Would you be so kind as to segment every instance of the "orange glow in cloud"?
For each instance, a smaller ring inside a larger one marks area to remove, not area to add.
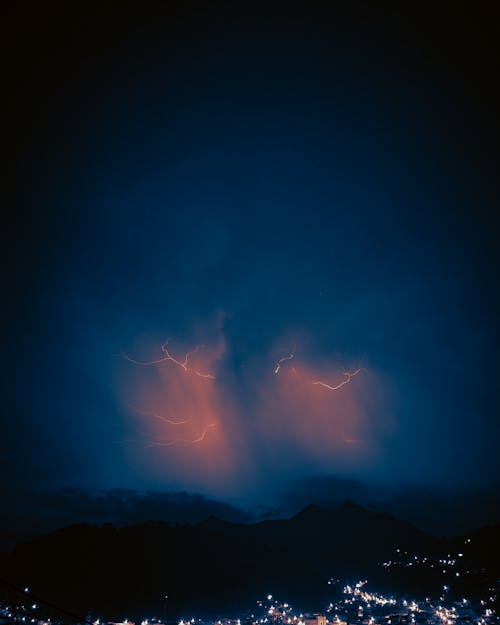
[[[345,389],[337,393],[320,392],[321,388],[327,387],[331,390],[339,390],[348,384],[347,379],[335,385],[317,385],[318,374],[310,365],[303,363],[289,369],[277,379],[274,387],[262,386],[260,390],[261,408],[260,410],[262,425],[272,446],[279,446],[283,439],[300,453],[310,457],[314,463],[314,458],[320,458],[320,465],[335,466],[338,460],[344,460],[359,451],[369,455],[371,442],[366,426],[368,417],[363,405],[363,398],[373,380],[365,379],[365,384],[357,388]],[[333,378],[333,372],[325,372],[325,378]],[[352,450],[355,442],[357,449]]]
[[[135,435],[128,440],[133,459],[160,481],[211,494],[237,496],[247,489],[262,490],[281,474],[288,477],[300,466],[316,471],[347,470],[366,467],[376,456],[379,435],[374,417],[378,410],[381,388],[375,371],[359,367],[345,370],[340,374],[337,367],[305,357],[298,347],[275,361],[274,375],[262,368],[262,362],[246,363],[246,376],[237,391],[232,384],[231,372],[224,370],[227,347],[221,330],[214,344],[185,351],[182,358],[175,358],[164,343],[162,358],[140,360],[126,355],[128,381],[122,386],[122,400],[127,408]]]
[[[176,420],[172,418],[161,415],[155,412],[146,411],[137,409],[136,407],[132,409],[139,415],[146,417],[150,417],[164,422],[171,425],[182,425],[190,422],[191,420],[190,418],[186,419]]]
[[[126,361],[132,365],[127,372],[128,380],[122,388],[122,395],[131,418],[131,427],[135,435],[127,440],[133,459],[159,479],[178,481],[182,478],[186,486],[205,492],[224,490],[225,483],[228,494],[234,484],[236,475],[244,463],[245,451],[240,443],[243,439],[238,422],[238,413],[230,396],[222,386],[218,386],[216,372],[226,351],[225,341],[219,337],[215,344],[186,351],[182,359],[174,357],[164,344],[163,349],[165,356],[161,358],[140,360],[126,356]]]
[[[201,434],[197,437],[193,439],[177,437],[164,437],[156,438],[147,443],[145,447],[169,447],[175,445],[180,445],[185,444],[190,445],[200,443],[204,441],[210,428],[213,428],[217,426],[216,422],[206,426]]]

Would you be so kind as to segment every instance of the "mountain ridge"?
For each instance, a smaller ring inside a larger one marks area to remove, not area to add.
[[[330,590],[326,581],[332,576],[355,580],[367,577],[381,584],[387,583],[386,574],[379,565],[399,548],[414,553],[436,553],[444,546],[443,539],[427,534],[411,524],[384,513],[370,511],[356,504],[346,502],[334,511],[311,504],[289,519],[278,519],[249,524],[226,521],[213,515],[194,525],[153,521],[122,527],[110,525],[75,524],[18,545],[1,559],[4,576],[23,587],[29,586],[54,603],[85,613],[91,606],[92,612],[106,618],[123,619],[124,613],[140,618],[160,613],[161,598],[168,593],[170,613],[181,616],[192,613],[203,615],[239,611],[270,592],[299,603],[304,608],[320,605],[328,599]],[[487,555],[489,546],[500,534],[500,525],[478,535],[478,544],[482,541]]]

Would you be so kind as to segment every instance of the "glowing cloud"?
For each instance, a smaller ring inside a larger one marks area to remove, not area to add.
[[[141,346],[146,358],[132,358],[125,355],[121,391],[121,399],[131,420],[129,426],[130,437],[126,440],[124,449],[138,471],[146,470],[152,479],[165,483],[181,483],[183,487],[209,494],[233,494],[241,485],[248,471],[245,464],[247,458],[239,411],[231,392],[224,383],[224,375],[219,382],[218,369],[226,350],[226,342],[218,331],[207,344],[188,351],[182,358],[172,355],[165,343],[162,358],[147,358],[148,346]],[[139,367],[126,367],[129,362]]]
[[[316,351],[294,344],[293,350],[274,361],[273,374],[269,370],[269,353],[259,352],[245,363],[244,376],[237,378],[228,364],[227,345],[221,328],[205,346],[198,345],[177,359],[168,349],[168,342],[162,345],[162,358],[133,358],[124,354],[122,395],[130,420],[130,456],[132,461],[146,468],[155,480],[209,494],[236,496],[250,492],[261,493],[306,467],[308,471],[354,470],[370,464],[375,457],[379,435],[381,386],[374,371],[361,367],[344,369],[339,380],[338,365]],[[351,383],[361,372],[365,373],[358,384]],[[126,367],[127,362],[140,366]]]
[[[186,424],[191,422],[191,418],[179,420],[176,420],[166,417],[155,412],[140,410],[136,408],[132,409],[139,415],[146,417],[151,417],[159,420],[170,425],[181,425]]]
[[[182,438],[161,438],[150,441],[145,447],[170,447],[174,445],[185,444],[190,445],[199,443],[203,441],[207,435],[209,429],[217,426],[216,422],[206,426],[201,434],[197,437],[192,439]]]

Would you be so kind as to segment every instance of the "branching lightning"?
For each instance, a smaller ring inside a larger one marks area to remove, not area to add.
[[[276,364],[274,371],[275,374],[278,374],[280,370],[283,363],[285,362],[293,359],[295,355],[295,347],[294,347],[291,353],[287,356],[280,358]]]
[[[170,447],[176,445],[183,444],[190,445],[199,443],[203,441],[206,437],[208,433],[209,429],[216,427],[218,425],[215,423],[211,423],[205,427],[202,433],[197,437],[193,439],[181,438],[160,438],[149,442],[146,446],[147,448],[160,447]]]
[[[345,379],[341,381],[341,382],[334,386],[330,385],[325,382],[317,380],[312,382],[312,384],[321,386],[329,390],[334,391],[338,390],[351,382],[352,378],[359,374],[364,368],[359,368],[351,372],[345,371],[344,370],[343,375]]]
[[[193,377],[182,382],[178,379],[171,379],[169,375],[162,383],[167,384],[168,397],[180,411],[171,413],[169,409],[142,409],[129,403],[129,408],[144,419],[135,426],[136,438],[127,441],[148,449],[195,446],[204,447],[211,442],[214,435],[210,433],[215,427],[222,427],[219,418],[224,416],[220,409],[218,392],[222,390],[214,386],[197,383]],[[304,386],[315,385],[320,386],[332,392],[338,391],[365,369],[361,367],[341,370],[340,377],[331,382],[318,376],[318,370],[309,362],[302,369],[297,361],[296,345],[291,350],[274,362],[274,375],[280,374],[277,393],[284,393],[276,396],[285,402],[285,407],[290,406],[289,401],[301,401],[300,394],[304,390]],[[198,345],[180,357],[175,357],[169,350],[170,338],[161,345],[161,353],[155,358],[148,360],[138,360],[122,352],[122,357],[132,364],[145,367],[154,367],[171,363],[187,374],[207,380],[216,380],[215,375],[204,367],[209,368],[214,359],[202,358],[202,354],[195,356],[205,345]],[[363,440],[352,437],[344,439],[345,443],[355,447],[361,444]],[[318,396],[318,414],[322,417],[325,406]],[[288,376],[293,376],[295,384],[287,384]],[[189,409],[193,405],[198,407],[193,410]],[[290,398],[289,392],[294,393]]]
[[[122,354],[126,360],[134,364],[142,366],[153,366],[162,364],[167,362],[171,362],[182,368],[187,373],[192,373],[197,376],[206,379],[215,380],[215,374],[200,371],[189,364],[190,357],[204,347],[203,345],[198,345],[192,350],[186,353],[182,361],[173,357],[168,348],[169,339],[165,343],[161,345],[161,351],[165,354],[162,358],[145,361],[140,361],[130,357],[125,353]]]
[[[175,420],[162,415],[152,411],[148,411],[140,410],[134,407],[131,408],[139,415],[146,417],[151,417],[159,420],[170,425],[181,425],[186,424],[192,421],[192,419]]]

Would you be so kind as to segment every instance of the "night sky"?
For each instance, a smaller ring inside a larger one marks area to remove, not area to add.
[[[2,495],[12,499],[11,514],[37,516],[26,504],[30,497],[71,487],[82,491],[188,492],[248,509],[280,507],[290,496],[328,496],[340,483],[382,497],[416,492],[468,498],[499,493],[498,346],[498,225],[499,183],[498,18],[485,4],[454,12],[354,3],[327,9],[318,4],[192,3],[138,3],[60,4],[14,7],[4,23],[4,99],[8,163],[6,169],[7,207],[3,227],[3,308]]]

